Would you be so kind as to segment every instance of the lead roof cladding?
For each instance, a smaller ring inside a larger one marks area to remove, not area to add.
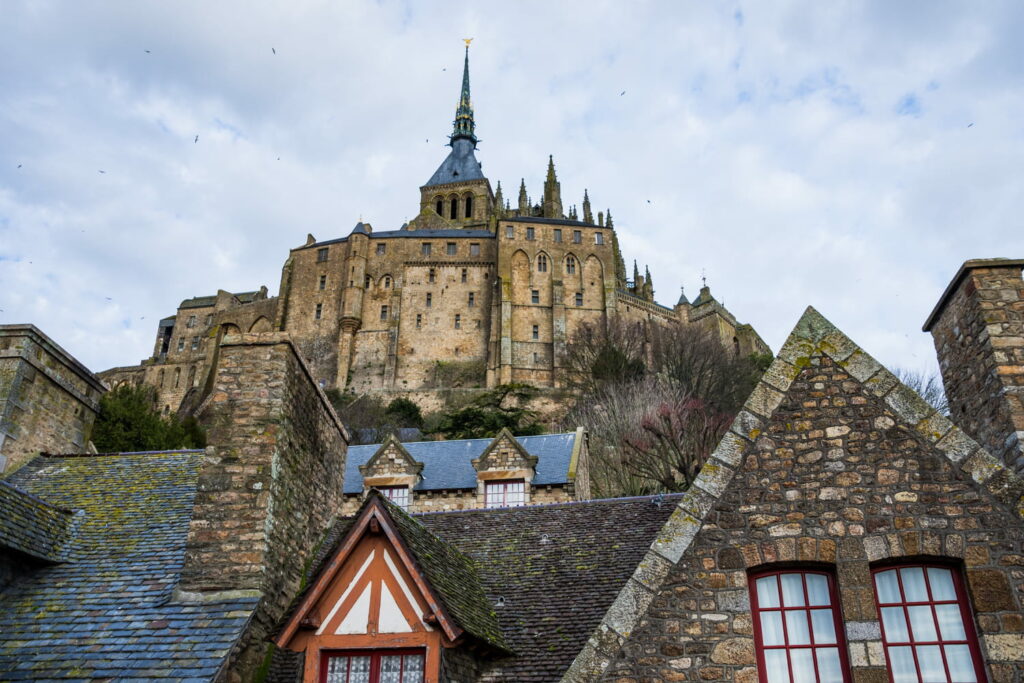
[[[116,679],[120,681],[147,680],[212,680],[247,623],[257,600],[250,597],[209,604],[174,603],[171,595],[180,577],[202,451],[188,451],[87,456],[38,456],[11,476],[8,483],[53,505],[76,511],[74,536],[64,544],[67,562],[38,566],[0,591],[0,680]]]
[[[477,485],[477,473],[472,464],[472,460],[480,456],[493,439],[484,438],[467,440],[411,442],[402,444],[414,460],[423,463],[420,482],[413,488],[417,491],[433,490],[474,489]],[[516,437],[517,441],[532,455],[538,458],[533,486],[567,484],[570,463],[577,433],[571,433]],[[349,446],[346,466],[344,494],[357,494],[363,492],[363,479],[358,467],[368,462],[381,444]]]

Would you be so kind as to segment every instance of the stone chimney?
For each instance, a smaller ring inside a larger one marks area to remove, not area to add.
[[[1021,275],[1024,259],[980,259],[966,261],[948,286],[923,327],[933,338],[953,421],[994,455],[1018,473],[1024,471],[1024,282]]]

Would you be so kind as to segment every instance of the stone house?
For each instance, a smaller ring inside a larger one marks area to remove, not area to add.
[[[570,433],[515,437],[506,428],[494,438],[442,441],[400,442],[392,436],[382,444],[349,446],[345,477],[343,515],[355,514],[370,491],[375,489],[408,513],[513,506],[590,499],[589,454],[585,429]]]
[[[493,189],[475,156],[478,142],[470,93],[468,53],[447,157],[419,190],[418,215],[398,229],[378,229],[360,220],[347,235],[320,241],[310,234],[305,243],[290,250],[282,268],[278,297],[267,297],[266,290],[235,295],[226,292],[184,300],[175,315],[160,321],[153,356],[138,366],[112,368],[100,374],[112,386],[123,381],[143,381],[158,388],[161,404],[173,411],[192,408],[186,393],[206,382],[219,337],[232,332],[288,332],[323,388],[408,397],[430,411],[439,407],[446,391],[521,382],[549,390],[565,385],[565,346],[582,323],[599,323],[613,315],[644,324],[694,326],[716,336],[738,355],[770,351],[751,326],[741,323],[704,287],[693,303],[683,294],[673,307],[656,303],[650,271],[627,274],[610,211],[593,213],[589,195],[585,191],[580,211],[564,204],[553,160],[549,159],[542,197],[535,203],[522,183],[515,205],[504,198],[500,182]]]

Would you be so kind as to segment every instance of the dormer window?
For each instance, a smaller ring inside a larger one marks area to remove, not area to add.
[[[424,680],[425,664],[425,657],[422,651],[398,651],[376,650],[349,654],[323,653],[322,669],[325,677],[320,679],[329,683],[419,683]]]
[[[378,488],[382,494],[391,502],[404,510],[408,509],[409,501],[409,488],[405,486],[390,486]]]
[[[504,481],[485,482],[485,506],[488,508],[521,506],[525,504],[525,480],[506,480]]]

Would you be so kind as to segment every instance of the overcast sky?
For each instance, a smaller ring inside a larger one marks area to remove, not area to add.
[[[151,353],[157,322],[186,297],[267,287],[276,295],[283,261],[311,233],[321,240],[344,236],[361,217],[379,230],[397,228],[418,211],[418,190],[444,158],[460,84],[464,37],[470,37],[473,97],[484,173],[514,198],[521,177],[535,200],[540,197],[548,153],[554,155],[565,206],[579,204],[587,187],[596,209],[611,207],[627,263],[649,264],[660,303],[674,305],[682,284],[693,299],[704,271],[714,294],[777,349],[810,303],[886,364],[917,369],[933,367],[934,348],[920,327],[959,264],[967,258],[1024,256],[1024,3],[1016,2],[501,2],[72,2],[4,0],[0,66],[0,322],[35,324],[94,370],[136,363]]]

